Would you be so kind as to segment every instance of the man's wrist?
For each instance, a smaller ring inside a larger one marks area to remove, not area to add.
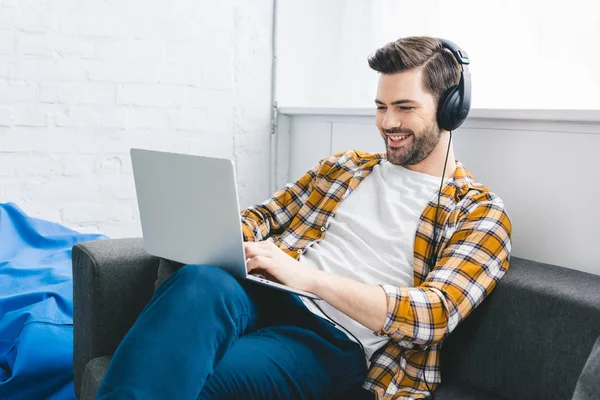
[[[328,274],[323,271],[315,269],[311,275],[311,280],[309,289],[307,291],[314,294],[318,295],[323,292],[325,287],[327,283]]]

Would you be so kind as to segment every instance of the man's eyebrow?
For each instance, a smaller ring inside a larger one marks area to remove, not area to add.
[[[396,105],[410,103],[418,103],[414,101],[407,99],[400,99],[402,100],[397,100],[391,103],[392,105]],[[385,103],[384,103],[378,99],[375,99],[375,103],[378,104],[385,105]]]

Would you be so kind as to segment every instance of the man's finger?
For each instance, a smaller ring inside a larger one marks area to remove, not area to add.
[[[267,248],[275,246],[275,245],[272,241],[266,240],[264,241],[255,242],[255,244],[261,246],[259,247]]]
[[[263,256],[268,257],[270,256],[270,252],[266,249],[264,247],[260,247],[251,245],[247,246],[245,244],[244,248],[246,257],[250,258],[258,256]]]
[[[246,262],[247,271],[250,272],[256,269],[265,270],[265,272],[268,268],[268,258],[263,256],[256,256],[251,258]]]

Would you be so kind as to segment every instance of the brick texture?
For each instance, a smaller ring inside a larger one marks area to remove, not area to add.
[[[236,163],[241,207],[260,202],[269,195],[269,137],[270,109],[272,0],[225,0],[216,2],[183,0],[128,1],[104,0],[0,0],[0,202],[14,202],[31,215],[60,223],[82,232],[100,232],[115,238],[141,235],[129,153],[131,146],[233,158]]]

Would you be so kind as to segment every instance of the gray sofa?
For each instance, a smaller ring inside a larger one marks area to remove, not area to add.
[[[513,257],[509,271],[489,298],[449,336],[442,350],[442,384],[435,394],[436,400],[525,399],[571,399],[580,374],[596,340],[600,335],[600,276]],[[141,238],[84,242],[73,247],[74,309],[74,378],[76,395],[80,400],[93,398],[114,351],[153,293],[159,263],[159,259],[144,252]],[[345,398],[369,398],[360,389]],[[594,377],[588,377],[588,382],[595,382]]]

